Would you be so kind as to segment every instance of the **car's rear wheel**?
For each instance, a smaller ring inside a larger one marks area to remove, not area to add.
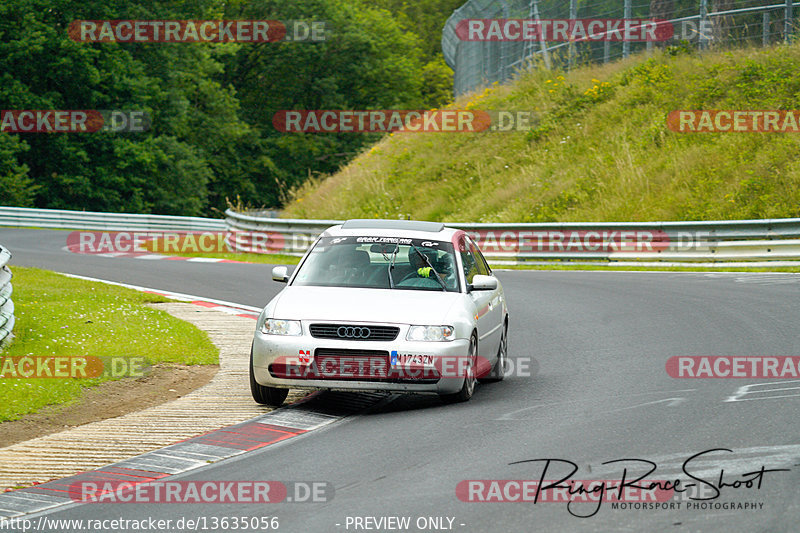
[[[250,387],[252,396],[255,401],[260,404],[278,407],[282,405],[288,394],[288,389],[284,389],[260,385],[255,379],[253,361],[253,349],[251,345],[249,372],[250,380]]]
[[[467,360],[465,367],[465,375],[463,384],[461,389],[458,393],[442,395],[442,400],[448,403],[455,403],[468,401],[473,395],[475,387],[477,381],[475,376],[476,366],[477,344],[477,336],[474,332],[471,338]]]
[[[480,379],[481,382],[498,382],[503,380],[508,364],[508,323],[506,322],[503,327],[501,334],[500,345],[498,349],[497,359],[489,374],[484,378]]]

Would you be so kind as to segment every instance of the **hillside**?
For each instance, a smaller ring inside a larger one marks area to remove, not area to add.
[[[699,109],[800,110],[800,44],[770,48],[698,53],[674,47],[650,56],[640,55],[621,62],[584,68],[567,73],[530,70],[510,85],[492,87],[479,94],[459,99],[453,109],[534,110],[539,120],[527,131],[508,133],[397,133],[388,135],[334,175],[297,189],[284,217],[340,219],[353,217],[386,218],[406,217],[429,220],[495,222],[701,220],[800,216],[800,133],[674,133],[667,128],[666,117],[669,111]]]

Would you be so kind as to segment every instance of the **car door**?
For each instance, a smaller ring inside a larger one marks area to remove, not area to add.
[[[497,353],[502,333],[501,330],[504,318],[504,297],[501,286],[498,281],[498,288],[492,291],[481,291],[491,294],[487,315],[487,323],[490,329],[486,332],[486,336],[482,341],[485,347],[491,350],[486,359],[492,360]],[[494,276],[487,262],[483,256],[480,250],[472,240],[468,239],[470,250],[475,258],[478,274],[492,276]]]
[[[492,331],[495,326],[492,316],[492,304],[496,291],[470,291],[469,296],[473,304],[477,324],[478,336],[478,362],[476,373],[479,377],[489,371],[496,353],[496,342],[492,343]],[[476,274],[480,274],[482,267],[475,253],[475,247],[465,235],[459,243],[459,250],[466,283],[469,285]],[[491,352],[494,344],[495,352]]]

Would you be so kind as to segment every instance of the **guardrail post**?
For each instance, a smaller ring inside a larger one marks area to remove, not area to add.
[[[499,81],[503,82],[507,80],[509,76],[508,72],[509,68],[508,51],[509,48],[508,41],[504,39],[499,44],[499,61],[501,64],[499,74]],[[507,1],[502,0],[503,19],[507,20],[509,17],[509,7]]]
[[[785,5],[784,35],[784,39],[787,44],[792,42],[793,38],[793,4],[792,0],[786,0]]]
[[[576,51],[576,47],[574,42],[570,39],[568,55],[569,55],[569,69],[571,70],[574,68]],[[573,22],[577,17],[577,0],[570,0],[569,13],[570,21]],[[631,0],[625,0],[629,2]]]
[[[767,10],[762,15],[762,46],[767,47],[769,44],[769,36],[770,14]]]
[[[708,44],[704,29],[707,27],[708,13],[708,5],[707,0],[701,0],[700,5],[700,13],[698,43],[698,48],[702,50],[707,48]]]
[[[539,39],[541,51],[544,60],[545,66],[548,70],[552,69],[549,53],[546,41],[542,32],[540,31],[539,35]],[[540,16],[538,7],[539,5],[539,0],[533,0],[532,8],[533,10],[533,17],[537,22],[537,26],[541,29],[540,20]]]

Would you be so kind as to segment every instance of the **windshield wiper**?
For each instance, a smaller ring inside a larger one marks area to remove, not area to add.
[[[427,256],[420,251],[412,243],[411,248],[417,252],[417,254],[421,256],[424,261],[434,274],[436,279],[442,287],[443,291],[447,292],[447,286],[431,263]]]
[[[392,258],[389,265],[388,269],[388,273],[390,289],[394,289],[394,284],[392,276],[392,270],[394,269],[394,265],[397,255],[399,251],[399,242],[398,242],[393,252]]]

